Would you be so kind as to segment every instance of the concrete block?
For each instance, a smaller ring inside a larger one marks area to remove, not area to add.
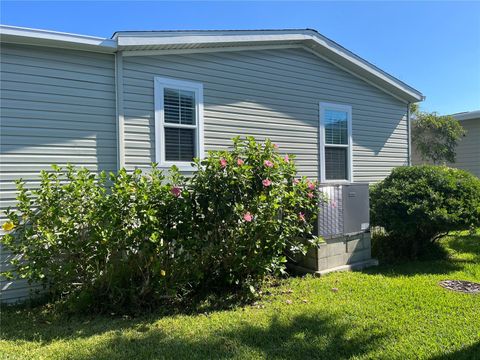
[[[357,237],[359,238],[355,238],[347,240],[347,251],[348,253],[352,253],[356,251],[363,250],[364,248],[364,242],[362,237]]]
[[[369,233],[364,233],[363,236],[363,240],[364,248],[367,249],[371,249],[371,234]]]
[[[342,240],[341,241],[329,242],[327,245],[327,256],[333,256],[343,254],[346,252],[346,245],[342,238]]]
[[[340,266],[345,265],[347,260],[346,255],[345,253],[342,254],[329,256],[327,259],[327,264],[328,268],[331,268]]]
[[[328,258],[321,258],[317,259],[317,267],[316,271],[320,271],[323,270],[328,269]]]
[[[319,258],[324,258],[328,256],[328,244],[324,243],[326,244],[322,244],[316,249],[316,256]]]
[[[366,250],[359,250],[347,255],[347,259],[346,264],[353,264],[353,263],[365,261],[370,259],[370,250],[368,249],[364,249]]]

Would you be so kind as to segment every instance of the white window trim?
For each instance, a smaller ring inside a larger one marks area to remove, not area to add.
[[[353,158],[352,127],[352,107],[348,105],[320,102],[319,105],[319,131],[320,145],[319,150],[320,172],[320,179],[321,183],[349,183],[353,182]],[[332,144],[326,144],[325,135],[324,112],[327,109],[345,111],[348,115],[347,127],[348,145]],[[325,157],[325,146],[330,147],[337,147],[348,148],[347,153],[347,175],[348,179],[330,180],[326,180]]]
[[[181,170],[186,171],[192,171],[193,167],[191,162],[177,161],[165,161],[165,136],[164,105],[164,89],[170,87],[175,89],[192,91],[195,93],[196,107],[196,125],[178,125],[172,126],[178,128],[196,128],[196,157],[202,159],[204,156],[204,126],[203,103],[203,84],[199,83],[156,76],[154,79],[154,97],[155,119],[155,160],[160,167],[168,168],[175,165]]]

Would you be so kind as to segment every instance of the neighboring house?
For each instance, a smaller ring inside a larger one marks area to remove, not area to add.
[[[466,133],[459,143],[456,149],[456,161],[452,166],[469,171],[478,177],[480,177],[480,110],[475,111],[465,112],[451,115],[459,121],[463,128],[465,129]]]
[[[480,110],[475,111],[452,114],[452,116],[458,120],[466,132],[465,134],[459,142],[456,151],[456,162],[448,165],[454,167],[469,171],[478,177],[480,177]],[[421,156],[414,146],[413,147],[412,160],[413,164],[419,164],[428,163],[428,161],[423,160]]]
[[[118,32],[110,39],[4,26],[1,31],[1,209],[15,204],[15,179],[23,178],[35,186],[40,169],[50,169],[50,164],[73,163],[94,170],[116,171],[119,167],[148,169],[152,162],[158,162],[162,168],[175,164],[189,172],[191,159],[211,150],[228,148],[234,136],[254,135],[259,140],[270,138],[280,146],[280,151],[296,154],[300,174],[328,182],[373,182],[383,179],[395,167],[408,164],[410,151],[408,104],[423,100],[421,93],[313,30],[187,31]],[[3,300],[25,296],[25,283],[3,284]],[[8,254],[3,254],[3,265]]]

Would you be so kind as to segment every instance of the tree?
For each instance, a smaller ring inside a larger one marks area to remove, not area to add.
[[[441,116],[434,112],[430,113],[417,111],[419,109],[415,109],[415,119],[412,123],[412,140],[423,160],[433,162],[433,164],[439,164],[443,162],[447,162],[454,163],[456,154],[455,150],[461,137],[465,134],[465,131],[458,121],[451,116]]]

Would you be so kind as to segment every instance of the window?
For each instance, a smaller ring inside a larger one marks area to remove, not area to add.
[[[202,84],[192,82],[156,77],[155,80],[155,139],[156,161],[161,166],[167,166],[176,165],[181,169],[187,170],[191,168],[191,163],[194,158],[199,157],[203,157],[203,88]]]
[[[321,181],[326,182],[353,181],[352,170],[352,150],[351,121],[352,119],[350,106],[325,103],[320,103],[320,152],[321,174]]]

